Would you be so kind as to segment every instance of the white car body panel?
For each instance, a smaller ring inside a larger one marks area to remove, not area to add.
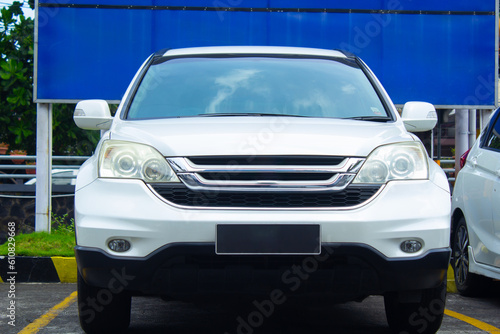
[[[495,279],[500,280],[500,266],[493,266],[485,264],[478,262],[475,258],[473,249],[470,245],[468,250],[469,254],[469,272],[481,275]]]
[[[269,54],[292,55],[305,55],[320,56],[344,58],[347,58],[342,52],[334,50],[330,50],[315,48],[289,47],[267,46],[219,46],[215,47],[194,47],[188,48],[170,49],[164,52],[163,56],[207,55],[216,54]]]
[[[464,215],[467,225],[469,236],[469,268],[470,272],[479,274],[494,278],[500,279],[500,208],[498,204],[500,200],[500,152],[480,147],[481,137],[475,143],[468,154],[467,162],[458,175],[453,194],[452,213],[459,211]],[[482,136],[487,135],[483,131]]]
[[[250,117],[220,117],[164,119],[133,121],[115,120],[110,132],[110,139],[139,142],[153,146],[164,156],[231,155],[311,155],[366,156],[376,147],[388,143],[413,140],[410,134],[405,131],[402,122],[388,124],[347,120],[323,119],[313,118],[309,119],[290,117]]]
[[[349,242],[370,245],[389,258],[410,257],[420,256],[431,249],[440,248],[449,241],[449,206],[439,201],[427,201],[428,196],[442,198],[448,194],[442,189],[427,181],[412,181],[413,196],[410,204],[404,195],[408,185],[396,181],[390,182],[376,198],[365,206],[352,210],[263,210],[181,209],[168,205],[153,193],[141,180],[95,180],[92,185],[79,191],[76,199],[80,204],[77,209],[76,214],[80,227],[77,234],[78,244],[101,249],[114,256],[146,256],[161,246],[172,242],[215,242],[215,225],[226,223],[255,224],[295,224],[320,223],[322,230],[322,242]],[[106,247],[108,241],[114,238],[124,238],[131,241],[132,247],[129,251],[122,253],[114,253]],[[401,251],[400,242],[408,239],[422,240],[424,247],[417,254],[408,254]],[[83,200],[93,198],[93,201]],[[123,206],[125,200],[128,204]]]

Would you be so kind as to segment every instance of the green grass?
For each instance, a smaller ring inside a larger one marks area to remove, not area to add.
[[[62,223],[66,220],[67,215],[60,217],[53,215],[52,218],[52,233],[42,232],[38,232],[26,234],[20,234],[15,237],[15,256],[54,256],[73,257],[74,255],[75,238],[74,233],[74,219],[71,220],[71,225],[66,225]],[[0,246],[0,255],[7,256],[9,244],[7,242]]]
[[[73,257],[74,253],[75,239],[74,234],[68,234],[40,232],[34,232],[36,233],[24,234],[20,234],[15,237],[15,252],[16,256],[54,256]],[[8,255],[8,243],[0,245],[0,255]]]

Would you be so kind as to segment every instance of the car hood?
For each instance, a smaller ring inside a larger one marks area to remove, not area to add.
[[[139,142],[153,146],[165,156],[235,155],[321,155],[354,156],[365,157],[377,146],[389,143],[414,140],[412,136],[405,130],[401,121],[387,123],[353,120],[290,117],[246,117],[202,117],[144,120],[115,120],[109,134],[111,139]]]

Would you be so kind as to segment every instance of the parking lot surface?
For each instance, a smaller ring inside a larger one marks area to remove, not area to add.
[[[382,297],[368,297],[364,302],[351,302],[324,307],[316,306],[307,307],[283,304],[276,308],[270,316],[256,316],[253,303],[244,302],[237,305],[197,304],[164,301],[160,298],[138,297],[133,298],[131,324],[128,333],[170,333],[211,334],[262,333],[266,334],[285,333],[295,334],[316,333],[390,333],[387,325]],[[0,333],[20,333],[63,334],[84,333],[79,326],[76,298],[76,284],[17,284],[14,298],[9,297],[10,286],[3,282],[0,286]],[[482,298],[468,298],[455,294],[448,294],[446,315],[439,333],[500,333],[500,291],[497,287],[491,294]],[[13,320],[9,310],[11,301],[15,301],[15,327],[9,324]]]

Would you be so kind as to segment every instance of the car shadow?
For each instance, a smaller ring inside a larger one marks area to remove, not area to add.
[[[307,334],[311,333],[322,334],[338,333],[342,334],[355,333],[368,333],[381,334],[390,333],[385,317],[382,297],[370,297],[362,303],[352,302],[331,305],[327,307],[322,306],[277,305],[273,306],[267,305],[255,306],[259,303],[225,304],[196,304],[177,302],[166,302],[158,298],[135,297],[133,300],[131,324],[127,333],[145,333],[200,334],[267,333]]]

